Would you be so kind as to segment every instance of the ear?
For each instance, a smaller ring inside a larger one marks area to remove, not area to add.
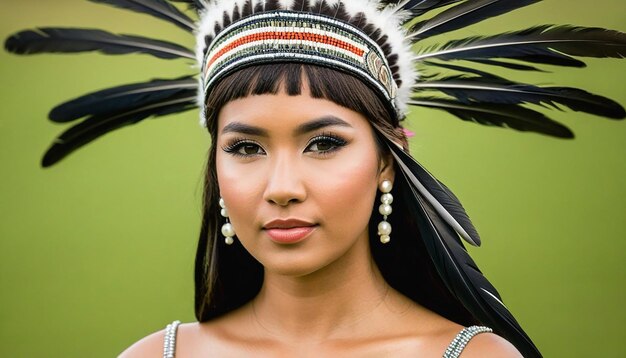
[[[384,180],[388,180],[394,183],[395,179],[395,173],[394,160],[393,156],[390,151],[381,156],[381,159],[379,169],[379,184]]]

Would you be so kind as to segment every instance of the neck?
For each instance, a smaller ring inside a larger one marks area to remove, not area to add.
[[[356,248],[331,264],[310,274],[298,277],[277,275],[266,271],[263,286],[259,294],[251,304],[256,321],[261,328],[273,335],[297,339],[318,340],[344,336],[353,336],[361,323],[378,311],[383,305],[390,288],[382,277],[370,254],[368,240],[360,240]]]

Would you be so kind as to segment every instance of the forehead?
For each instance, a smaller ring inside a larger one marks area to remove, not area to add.
[[[229,102],[221,109],[218,115],[218,136],[225,127],[237,123],[259,127],[266,131],[279,133],[290,132],[308,122],[325,118],[336,118],[349,124],[341,127],[350,127],[356,130],[369,130],[370,126],[367,119],[359,113],[350,109],[341,106],[329,100],[311,97],[308,91],[304,90],[300,95],[289,95],[281,91],[275,94],[252,95]]]

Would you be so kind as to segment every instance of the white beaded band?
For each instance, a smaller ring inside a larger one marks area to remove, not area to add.
[[[494,331],[491,328],[483,326],[473,326],[465,328],[459,333],[457,335],[447,348],[442,358],[458,358],[466,346],[473,337],[478,334],[483,333],[490,333]]]
[[[168,324],[165,330],[164,344],[163,357],[166,358],[175,358],[176,339],[177,329],[181,322],[178,319],[170,324]]]

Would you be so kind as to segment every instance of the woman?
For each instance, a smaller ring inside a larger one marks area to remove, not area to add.
[[[202,323],[185,324],[179,327],[176,351],[180,356],[301,356],[309,354],[320,356],[441,356],[463,327],[430,309],[438,309],[446,313],[463,308],[448,304],[454,299],[439,293],[445,290],[434,277],[436,273],[422,245],[411,239],[411,224],[389,214],[389,221],[394,228],[389,243],[383,244],[375,232],[382,217],[376,192],[393,185],[396,178],[392,155],[372,126],[381,127],[394,134],[398,145],[407,141],[402,131],[394,130],[388,111],[375,94],[357,78],[327,68],[296,64],[279,64],[247,68],[230,76],[214,89],[207,102],[209,130],[213,138],[206,181],[205,224],[198,251],[197,314]],[[492,333],[484,333],[473,339],[462,356],[519,357],[519,352],[507,341]],[[163,350],[164,331],[141,340],[122,355],[130,357],[157,356]],[[215,221],[220,194],[237,235],[237,244],[226,245]],[[393,205],[402,217],[402,191],[393,190]],[[218,266],[205,273],[203,265]],[[397,282],[401,293],[388,283]],[[457,314],[454,318],[463,321],[468,318]]]
[[[229,40],[250,30],[239,25],[254,17],[252,27],[280,5],[271,1],[259,10],[252,4],[224,2],[235,10],[217,26],[211,16],[221,17],[222,8],[209,8],[201,26],[199,58],[203,61],[202,106],[207,99],[207,121],[215,142],[209,170],[205,216],[198,253],[196,312],[199,320],[212,323],[183,328],[181,343],[186,329],[193,340],[193,329],[212,329],[204,339],[235,331],[256,329],[255,338],[264,337],[260,329],[271,323],[267,333],[278,337],[274,342],[288,342],[267,353],[288,354],[295,337],[309,330],[310,319],[305,314],[286,324],[282,321],[302,311],[319,319],[314,326],[319,328],[311,341],[317,350],[334,349],[331,344],[319,345],[320,337],[363,339],[350,347],[327,352],[343,354],[379,353],[391,346],[399,350],[389,354],[441,354],[460,327],[478,321],[492,323],[529,356],[539,354],[498,299],[497,294],[476,269],[461,247],[457,234],[471,243],[478,243],[478,237],[455,197],[395,146],[404,142],[398,123],[406,104],[441,107],[465,119],[475,119],[479,109],[498,113],[498,118],[486,114],[477,120],[564,137],[572,135],[566,128],[522,107],[493,105],[476,93],[457,93],[466,83],[455,83],[455,92],[438,83],[440,90],[458,98],[460,102],[423,98],[408,99],[413,74],[401,55],[402,44],[388,34],[384,20],[372,29],[369,22],[378,15],[374,7],[352,10],[348,4],[311,6],[295,2],[288,10],[307,15],[294,22],[281,12],[278,24],[316,29],[318,25],[329,27],[321,35],[312,31],[314,40],[289,37],[282,40],[296,42],[296,46],[259,48],[257,52],[237,54]],[[519,354],[505,341],[486,333],[473,339],[465,354],[485,355],[488,351],[500,356]],[[534,93],[516,101],[554,101],[577,109],[592,98],[568,88],[569,99],[550,90],[526,87]],[[416,28],[413,38],[444,31],[435,24],[447,16],[481,8],[482,4],[462,4]],[[382,200],[381,225],[362,225],[377,219],[371,214],[377,185],[385,195],[397,181],[395,192],[398,219],[392,218],[389,195]],[[286,171],[294,166],[311,175],[326,167],[345,174],[317,186]],[[622,108],[603,98],[593,98],[587,112],[621,117]],[[261,221],[276,209],[311,210],[313,217],[297,222],[283,218]],[[332,205],[329,212],[345,219],[346,208],[356,211],[348,217],[356,220],[343,228],[331,216],[314,210],[330,204],[329,193],[346,206]],[[356,286],[346,284],[345,290],[328,289],[327,283],[358,274],[366,267],[370,268]],[[311,307],[289,298],[274,298],[288,286],[294,296],[321,294],[326,299],[315,299]],[[517,85],[465,67],[437,64],[447,69],[466,71],[510,89]],[[46,159],[51,164],[72,150],[60,148],[75,139],[70,135],[54,145]],[[563,54],[558,55],[545,50],[527,59],[545,63],[574,61]],[[227,355],[236,354],[245,342],[229,346],[231,339],[215,340],[211,347]],[[377,252],[369,242],[378,237],[383,245],[397,235],[399,244],[395,252]],[[283,65],[255,73],[253,65],[274,61],[312,64],[311,68]],[[227,245],[238,239],[247,251],[219,247],[215,236],[220,225]],[[390,336],[373,334],[365,328],[388,324],[396,328]],[[173,105],[188,105],[186,97],[174,97],[159,110],[166,111]],[[344,53],[355,49],[367,53],[362,64]],[[415,4],[405,3],[386,12],[419,11]],[[322,304],[338,304],[336,311],[320,318]],[[316,75],[316,67],[338,67],[341,72]],[[276,50],[283,57],[262,61],[264,50]],[[332,128],[302,142],[311,128]],[[250,266],[240,278],[227,265]],[[529,34],[547,37],[560,34],[547,28]],[[223,205],[226,222],[217,224],[218,202]],[[316,41],[323,58],[305,47]],[[200,349],[205,340],[187,345],[192,352]],[[366,298],[364,304],[349,295],[353,290]],[[494,61],[490,63],[508,67],[523,66]],[[151,343],[141,343],[137,349],[153,349]],[[535,120],[528,124],[511,121],[528,118]],[[393,341],[387,345],[374,343],[384,338]],[[333,33],[331,43],[326,42],[326,33]],[[596,55],[582,51],[576,50],[575,55]],[[216,182],[224,201],[218,200]],[[338,47],[328,54],[326,45]],[[519,53],[511,52],[511,58],[520,59]],[[437,252],[452,256],[438,259]],[[470,107],[461,98],[472,100]],[[324,83],[323,78],[339,79]],[[369,120],[376,133],[366,125]],[[567,54],[568,48],[556,48]]]

